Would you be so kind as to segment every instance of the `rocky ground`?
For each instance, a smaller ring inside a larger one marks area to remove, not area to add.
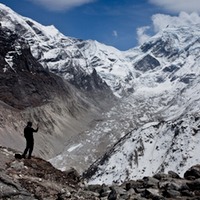
[[[200,164],[192,167],[186,171],[183,178],[179,177],[179,175],[172,171],[167,174],[156,174],[152,177],[145,177],[140,180],[131,180],[120,185],[113,184],[109,186],[105,185],[88,185],[82,177],[77,174],[76,170],[72,169],[64,172],[54,168],[50,163],[40,158],[34,157],[31,159],[16,159],[15,156],[16,151],[8,148],[0,147],[0,199],[5,200],[32,200],[36,199],[41,200],[63,200],[67,199],[72,200],[76,200],[80,199],[85,200],[143,200],[147,199],[160,200],[170,199],[177,200],[175,199],[188,200],[200,200]]]

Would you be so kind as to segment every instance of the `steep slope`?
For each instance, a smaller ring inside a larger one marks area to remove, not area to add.
[[[0,60],[1,58],[0,68],[1,94],[0,99],[5,103],[15,108],[19,109],[23,109],[31,106],[35,107],[44,104],[45,101],[50,101],[54,95],[54,97],[65,94],[66,95],[69,93],[67,88],[61,79],[53,74],[45,70],[35,59],[32,55],[30,51],[29,46],[15,34],[8,30],[0,27],[0,41],[1,45],[0,50]]]
[[[43,68],[32,55],[29,46],[25,40],[6,27],[0,27],[0,41],[1,45],[0,50],[0,82],[0,105],[1,115],[0,143],[4,146],[15,148],[21,151],[25,148],[25,143],[23,135],[23,129],[27,122],[32,120],[35,126],[38,122],[40,127],[39,134],[36,134],[35,139],[36,139],[35,154],[45,158],[49,158],[60,152],[65,145],[65,141],[70,138],[75,136],[89,127],[90,122],[97,117],[100,109],[98,102],[79,91],[60,77]],[[103,96],[102,99],[102,106],[103,104]]]

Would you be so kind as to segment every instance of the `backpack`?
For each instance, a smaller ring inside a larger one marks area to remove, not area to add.
[[[17,153],[15,155],[16,160],[17,159],[22,159],[22,155]]]

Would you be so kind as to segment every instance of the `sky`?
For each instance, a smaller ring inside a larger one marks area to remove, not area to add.
[[[146,41],[149,37],[153,35],[165,26],[170,24],[195,23],[200,23],[200,19],[199,15],[200,11],[200,0],[0,0],[0,2],[6,5],[22,16],[28,17],[44,25],[53,25],[62,33],[67,36],[85,40],[89,39],[96,40],[99,42],[116,47],[120,50],[127,50],[136,46]]]

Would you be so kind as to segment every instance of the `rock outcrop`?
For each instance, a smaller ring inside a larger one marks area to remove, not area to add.
[[[93,199],[94,194],[87,191],[81,187],[81,183],[79,178],[75,171],[75,170],[64,172],[54,168],[50,163],[40,158],[34,157],[31,159],[15,159],[14,157],[15,151],[7,148],[0,147],[0,157],[1,161],[0,168],[0,199],[9,199],[16,200],[20,199],[29,200],[38,199],[42,200],[44,199],[49,200],[74,199]]]
[[[0,61],[1,59],[0,68],[0,100],[12,107],[20,110],[24,109],[28,107],[33,107],[40,106],[46,103],[56,97],[61,98],[69,94],[69,89],[62,79],[54,74],[49,72],[42,67],[32,55],[29,47],[24,40],[5,28],[0,27],[0,41],[1,45],[0,50]]]
[[[98,185],[87,185],[86,180],[83,180],[81,176],[78,175],[75,169],[63,172],[55,168],[48,162],[38,157],[34,157],[31,159],[16,159],[14,156],[17,151],[3,147],[0,147],[0,199],[5,200],[16,200],[20,199],[27,200],[73,200],[130,200],[143,200],[147,199],[160,200],[174,200],[178,199],[185,200],[196,200],[200,199],[200,165],[193,166],[185,172],[184,177],[182,178],[174,172],[170,171],[166,174],[162,173],[156,174],[152,177],[145,177],[139,180],[131,180],[121,184],[105,185],[106,184]]]

